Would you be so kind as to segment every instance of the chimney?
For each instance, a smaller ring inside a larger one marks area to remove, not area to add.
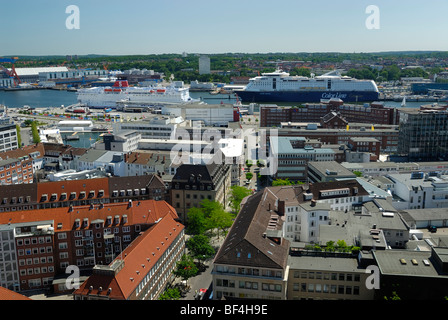
[[[311,205],[310,203],[311,207],[315,207],[316,205],[316,201],[317,200],[313,199],[311,201]]]

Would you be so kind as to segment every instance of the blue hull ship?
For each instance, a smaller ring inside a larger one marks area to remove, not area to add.
[[[371,80],[360,80],[345,76],[341,76],[338,71],[333,71],[320,76],[314,77],[290,76],[288,73],[278,70],[271,73],[264,73],[260,76],[255,77],[250,79],[248,85],[243,89],[234,91],[244,103],[261,102],[320,102],[321,100],[340,99],[346,102],[369,102],[378,100],[379,92],[375,82]]]
[[[346,102],[370,102],[378,100],[378,92],[356,92],[350,91],[327,92],[323,91],[317,92],[304,91],[298,92],[261,92],[239,91],[235,91],[241,101],[245,103],[272,102],[320,102],[327,99],[338,98]]]

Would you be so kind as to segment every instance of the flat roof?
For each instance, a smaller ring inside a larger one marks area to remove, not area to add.
[[[291,256],[291,254],[288,258],[288,266],[293,270],[305,270],[318,271],[339,272],[343,272],[364,273],[364,269],[360,269],[358,266],[358,262],[356,258],[325,257],[307,256]]]
[[[431,251],[401,250],[393,249],[395,250],[377,250],[372,252],[383,275],[398,275],[415,276],[436,277],[440,276],[430,259],[431,255]],[[426,260],[429,263],[425,263]]]
[[[322,148],[314,148],[310,147],[304,148],[293,148],[291,141],[306,141],[305,137],[284,137],[270,136],[270,144],[274,154],[292,154],[315,153],[336,153],[332,149]]]
[[[335,161],[310,161],[309,160],[308,165],[313,167],[317,170],[324,176],[349,176],[355,178],[356,176],[354,173],[343,166],[339,163]],[[331,172],[337,174],[330,174],[330,172]]]

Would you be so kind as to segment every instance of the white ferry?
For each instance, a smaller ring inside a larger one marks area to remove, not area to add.
[[[379,91],[376,84],[373,80],[360,80],[346,76],[342,76],[338,70],[332,71],[320,76],[313,77],[291,76],[289,73],[278,70],[271,73],[264,73],[260,76],[255,77],[250,79],[249,84],[243,89],[234,91],[242,101],[247,103],[258,102],[319,102],[324,99],[338,98],[346,102],[353,102],[374,101],[378,99]]]
[[[145,105],[152,104],[156,105],[163,104],[183,104],[187,103],[198,102],[199,100],[190,97],[188,88],[181,87],[174,85],[163,87],[159,86],[149,87],[130,87],[127,80],[117,80],[112,87],[95,87],[78,90],[77,95],[78,102],[92,108],[106,108],[104,107],[117,108],[117,101],[127,101],[135,103],[141,103]]]

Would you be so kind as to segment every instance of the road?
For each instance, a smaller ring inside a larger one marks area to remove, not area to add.
[[[196,276],[188,280],[187,283],[191,288],[189,292],[185,296],[179,300],[195,300],[195,292],[199,292],[199,290],[203,288],[208,289],[211,287],[212,281],[212,274],[211,274],[213,267],[213,258],[205,263],[206,267],[205,271],[202,272]],[[224,241],[225,237],[221,235],[219,236],[219,240],[216,236],[211,239],[210,243],[213,247],[217,249],[216,251],[218,251]]]

